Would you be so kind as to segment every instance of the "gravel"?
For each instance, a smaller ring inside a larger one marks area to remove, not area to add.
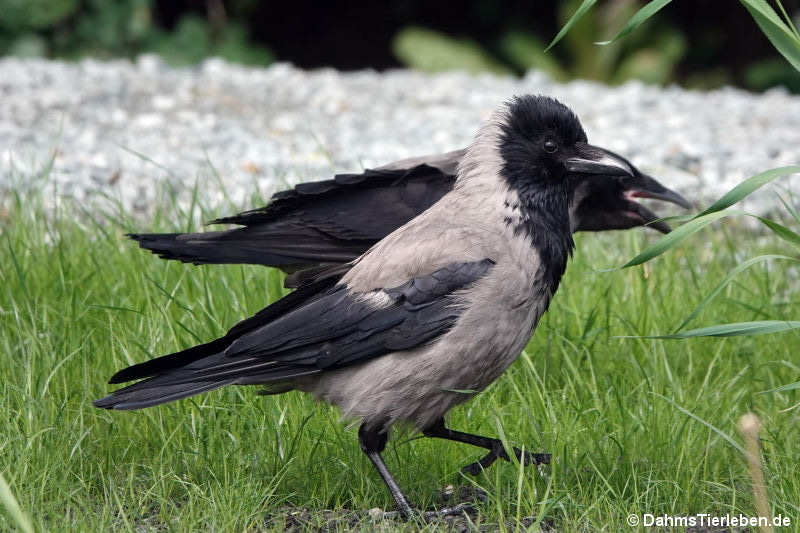
[[[110,196],[120,200],[125,209],[146,214],[165,188],[175,192],[180,201],[188,202],[196,186],[205,205],[247,207],[256,191],[264,197],[289,184],[378,165],[406,157],[455,149],[467,145],[479,124],[498,103],[517,93],[549,94],[567,103],[579,114],[591,141],[626,155],[638,166],[690,197],[703,201],[718,197],[746,177],[766,169],[800,162],[800,98],[778,89],[757,95],[730,88],[707,92],[690,91],[675,87],[660,88],[633,82],[614,88],[587,81],[557,83],[540,72],[531,72],[522,79],[461,73],[427,74],[403,70],[378,73],[371,71],[344,73],[329,69],[304,71],[283,63],[259,70],[210,59],[193,68],[169,68],[155,56],[142,56],[134,62],[85,60],[77,63],[7,58],[0,60],[0,191],[40,185],[34,178],[49,169],[45,183],[55,191],[51,198],[71,197],[83,202]],[[762,214],[778,204],[773,195],[764,190],[747,205]],[[780,182],[785,188],[798,183],[795,176]]]

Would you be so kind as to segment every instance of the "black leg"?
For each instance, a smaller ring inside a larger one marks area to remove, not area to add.
[[[395,501],[399,513],[402,519],[407,520],[416,514],[414,510],[410,505],[407,498],[386,466],[380,454],[384,449],[389,438],[386,432],[368,428],[362,424],[358,433],[361,449],[369,458],[381,476]],[[423,513],[421,517],[427,520],[440,518],[445,516],[460,515],[466,512],[476,512],[470,504],[461,504],[450,508],[446,508],[435,511]]]
[[[501,440],[452,430],[446,427],[443,418],[434,424],[423,431],[423,435],[469,444],[487,449],[489,453],[478,461],[470,464],[462,468],[462,472],[473,475],[479,474],[483,469],[487,468],[498,459],[510,460]],[[550,464],[550,454],[536,454],[522,451],[515,447],[514,451],[518,460],[524,464]]]
[[[368,429],[363,423],[359,429],[358,433],[360,445],[362,450],[368,457],[378,471],[390,492],[396,504],[398,511],[404,519],[410,518],[413,512],[407,498],[386,466],[380,454],[384,450],[388,437],[387,433]]]

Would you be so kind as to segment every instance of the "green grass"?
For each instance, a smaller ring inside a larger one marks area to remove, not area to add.
[[[162,212],[142,223],[111,213],[96,224],[78,209],[63,207],[46,215],[40,196],[9,197],[0,215],[0,401],[0,467],[14,497],[37,531],[148,531],[147,526],[175,531],[262,531],[268,517],[289,506],[321,509],[391,507],[390,497],[357,444],[355,431],[339,420],[337,412],[298,393],[274,397],[257,397],[255,388],[230,388],[137,413],[96,410],[90,403],[112,389],[104,382],[118,368],[211,339],[283,294],[281,274],[259,267],[195,267],[161,260],[140,250],[122,234],[131,230],[186,230],[191,213]],[[800,391],[757,394],[799,379],[800,334],[796,332],[750,337],[680,341],[617,338],[671,332],[733,266],[759,252],[786,252],[743,231],[711,226],[683,246],[642,267],[600,273],[633,257],[655,235],[644,231],[579,235],[577,251],[559,291],[526,351],[496,384],[450,416],[451,427],[488,435],[504,434],[510,443],[553,454],[554,464],[542,473],[501,462],[474,479],[460,475],[459,467],[480,457],[483,451],[454,443],[397,436],[387,448],[386,461],[414,503],[433,506],[437,490],[448,484],[481,486],[489,495],[478,520],[514,530],[518,518],[534,515],[565,530],[628,530],[627,514],[754,513],[746,467],[740,452],[716,431],[683,412],[687,411],[737,441],[735,426],[739,416],[750,410],[761,416],[766,480],[772,509],[800,523],[800,432],[797,422]],[[754,268],[740,275],[690,326],[770,318],[798,319],[798,270],[778,263]],[[0,503],[0,531],[11,531],[18,524]]]

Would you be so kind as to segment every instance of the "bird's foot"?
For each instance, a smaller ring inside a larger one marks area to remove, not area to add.
[[[499,441],[486,456],[475,462],[467,465],[460,470],[467,475],[478,475],[492,464],[499,458],[510,462],[510,458],[502,445]],[[551,455],[546,453],[533,453],[526,451],[524,452],[518,448],[514,447],[513,449],[517,458],[524,466],[532,465],[550,464]]]
[[[403,521],[416,520],[421,520],[427,522],[431,522],[452,517],[465,515],[475,515],[479,512],[476,507],[469,503],[462,503],[451,507],[446,507],[433,511],[422,511],[412,508],[405,509],[401,511],[393,511],[383,512],[377,509],[368,512],[373,520],[388,519],[398,519]]]
[[[451,507],[447,507],[434,511],[429,511],[424,513],[423,516],[426,521],[433,521],[444,518],[455,516],[461,516],[465,514],[470,515],[477,515],[478,511],[476,507],[469,503],[462,503]]]

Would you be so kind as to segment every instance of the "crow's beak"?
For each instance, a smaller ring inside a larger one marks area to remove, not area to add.
[[[585,143],[576,143],[574,146],[574,153],[564,160],[564,164],[567,171],[571,173],[590,174],[596,174],[608,176],[624,176],[635,177],[637,173],[632,165],[624,158],[607,150]]]
[[[682,196],[676,192],[667,188],[653,178],[635,170],[636,175],[622,180],[623,188],[623,195],[629,204],[629,210],[641,217],[643,224],[664,233],[668,233],[672,230],[668,224],[660,220],[658,216],[646,207],[635,200],[639,198],[653,199],[673,203],[689,210],[693,206]]]
[[[689,210],[692,206],[688,200],[676,192],[665,187],[655,179],[645,174],[637,172],[636,176],[624,180],[623,182],[627,192],[630,196],[635,197],[655,199],[672,203]]]
[[[669,189],[650,176],[642,173],[626,159],[605,149],[582,143],[576,143],[571,152],[563,154],[565,167],[581,185],[582,189],[575,212],[576,222],[576,231],[599,231],[611,229],[625,229],[640,226],[647,226],[663,233],[669,233],[672,228],[657,215],[638,201],[643,198],[652,199],[673,203],[688,209],[692,207],[686,199],[675,191]]]

